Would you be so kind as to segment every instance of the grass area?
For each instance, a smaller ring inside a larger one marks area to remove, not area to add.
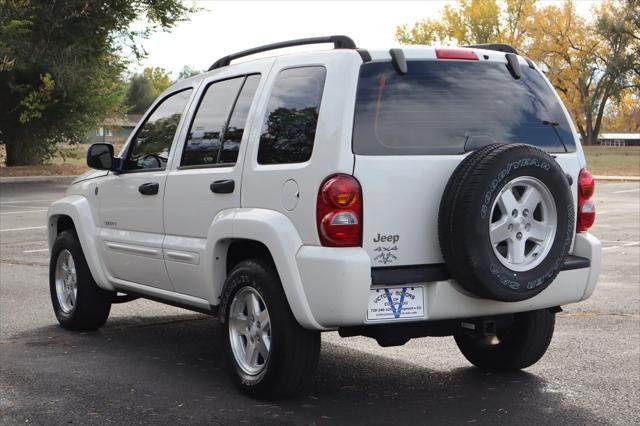
[[[640,147],[614,147],[586,146],[584,148],[589,170],[595,175],[640,176]],[[87,170],[86,161],[86,152],[88,148],[88,144],[62,145],[58,147],[58,152],[47,165],[7,167],[0,165],[0,176],[28,176],[45,175],[49,176],[58,175],[78,175]],[[0,145],[0,164],[4,164],[4,147]],[[114,147],[117,154],[120,150],[122,145],[118,145]]]
[[[74,175],[79,175],[88,170],[86,163],[86,155],[89,144],[62,144],[57,147],[57,153],[50,159],[48,164],[31,166],[20,166],[8,167],[4,166],[5,153],[4,146],[0,146],[0,177],[37,176],[51,176]],[[113,147],[116,153],[120,151],[122,144],[117,144]]]
[[[636,176],[640,176],[640,146],[626,147],[615,147],[585,146],[584,151],[586,156],[588,168],[594,175]]]

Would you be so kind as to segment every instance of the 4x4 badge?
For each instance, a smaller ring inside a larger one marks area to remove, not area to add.
[[[398,250],[397,245],[392,247],[384,247],[380,246],[375,248],[374,251],[380,253],[374,257],[374,261],[384,264],[392,263],[394,261],[398,259],[396,255],[392,253]]]

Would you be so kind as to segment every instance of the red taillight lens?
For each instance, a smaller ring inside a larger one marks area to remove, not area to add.
[[[578,186],[579,196],[584,197],[582,198],[589,199],[593,195],[595,188],[595,180],[592,174],[586,169],[582,169],[579,176],[578,182]]]
[[[327,178],[320,187],[317,199],[317,224],[320,241],[323,246],[338,247],[346,247],[361,246],[362,242],[362,191],[359,183],[353,176],[342,174],[337,174]]]
[[[472,51],[467,49],[451,48],[436,48],[436,57],[439,59],[450,59],[473,60],[479,60],[478,56]]]
[[[579,175],[578,182],[578,206],[577,225],[576,232],[586,232],[594,223],[596,214],[595,205],[591,199],[595,189],[595,180],[592,174],[586,169],[582,169]]]

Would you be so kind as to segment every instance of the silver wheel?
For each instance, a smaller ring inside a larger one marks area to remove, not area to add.
[[[77,276],[75,264],[71,252],[66,249],[62,249],[58,255],[55,268],[55,282],[56,294],[59,306],[65,314],[69,314],[75,309],[77,294]]]
[[[231,348],[236,362],[243,372],[249,375],[256,375],[263,371],[268,361],[271,344],[271,334],[270,319],[266,304],[255,288],[244,286],[236,293],[232,301],[230,309],[228,327]]]
[[[557,225],[557,213],[554,199],[548,188],[538,179],[528,176],[523,176],[510,181],[500,192],[493,203],[489,230],[491,242],[494,252],[500,262],[509,269],[521,272],[533,269],[543,261],[552,247],[555,237]]]

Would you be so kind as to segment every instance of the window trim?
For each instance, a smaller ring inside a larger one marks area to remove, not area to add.
[[[237,163],[238,162],[234,163],[226,163],[204,164],[200,164],[180,166],[177,167],[177,170],[186,170],[197,169],[220,168],[234,168]]]
[[[296,65],[284,67],[279,70],[275,76],[269,92],[266,98],[266,105],[260,123],[260,132],[256,146],[255,153],[255,163],[258,167],[281,166],[305,165],[312,160],[315,150],[315,134],[311,153],[308,159],[304,161],[291,163],[261,163],[259,160],[260,147],[262,135],[262,128],[266,120],[269,106],[269,102],[271,99],[279,76],[285,71],[294,69],[311,68],[323,68],[325,73],[324,78],[322,92],[320,98],[320,102],[318,106],[318,119],[316,123],[316,133],[320,116],[320,111],[322,107],[322,102],[324,98],[324,94],[326,87],[327,75],[328,71],[326,65],[322,63],[314,63],[312,64]]]
[[[219,163],[224,145],[224,137],[227,131],[230,120],[235,110],[239,98],[246,83],[248,78],[252,76],[259,76],[259,84],[262,80],[262,73],[257,72],[242,74],[231,76],[208,82],[202,91],[190,120],[184,140],[180,157],[180,162],[176,169],[178,170],[201,169],[211,168],[234,167],[239,162],[231,163]],[[189,134],[202,103],[210,87],[215,84],[239,78],[243,79],[234,99],[232,106],[222,128],[220,146],[215,164],[207,164],[183,165],[185,155],[187,150]],[[251,106],[255,100],[255,95],[258,91],[256,88]],[[247,122],[251,116],[247,115]],[[243,139],[245,134],[243,130]]]
[[[182,92],[189,90],[194,90],[194,86],[190,86],[168,93],[162,97],[154,104],[153,108],[149,110],[131,138],[130,138],[125,150],[124,155],[120,157],[122,162],[122,168],[126,164],[134,145],[136,139],[144,126],[162,103],[169,98]],[[163,168],[131,169],[123,169],[116,172],[120,174],[166,171],[168,167]],[[177,139],[177,136],[180,132],[180,126],[178,125],[169,150],[169,156],[167,164],[171,158],[171,148],[173,148]],[[181,115],[181,121],[190,103],[188,99],[184,110]]]

